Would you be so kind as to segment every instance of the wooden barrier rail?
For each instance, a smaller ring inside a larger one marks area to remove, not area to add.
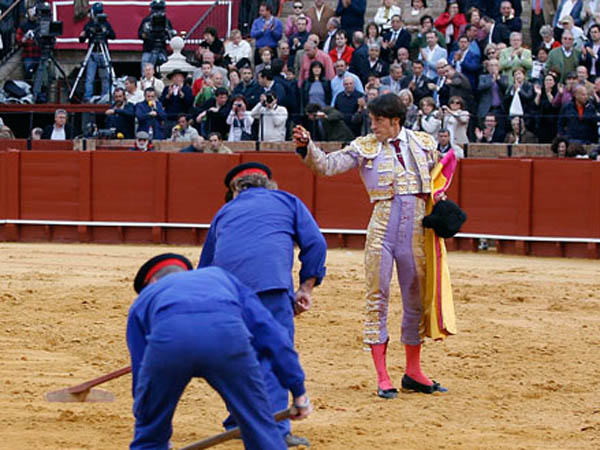
[[[259,161],[270,166],[280,187],[299,196],[324,230],[330,246],[361,247],[364,242],[364,232],[372,209],[357,171],[327,178],[314,176],[294,154],[277,152],[247,152],[230,155],[126,152],[21,151],[17,152],[0,152],[0,241],[147,242],[185,244],[198,244],[203,241],[207,226],[224,201],[223,176],[230,168],[242,162]],[[465,209],[469,217],[461,237],[448,242],[450,249],[473,249],[479,237],[496,235],[500,252],[559,256],[598,257],[598,240],[600,236],[600,163],[585,160],[531,159],[465,159],[460,162],[448,195]]]

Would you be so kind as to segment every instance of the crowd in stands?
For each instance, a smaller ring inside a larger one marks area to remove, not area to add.
[[[394,0],[384,0],[373,17],[366,17],[366,0],[337,0],[337,5],[325,0],[295,0],[292,14],[281,22],[269,2],[260,4],[246,35],[234,28],[223,41],[214,27],[207,27],[195,56],[196,70],[190,75],[177,70],[157,79],[152,62],[144,63],[142,78],[128,77],[123,88],[115,89],[112,104],[106,112],[106,127],[113,128],[124,138],[144,137],[148,142],[159,139],[191,142],[185,151],[227,151],[222,141],[281,141],[289,139],[293,124],[303,124],[318,141],[347,141],[371,131],[366,105],[373,97],[391,92],[400,96],[407,109],[406,127],[434,135],[442,152],[452,148],[460,154],[467,143],[552,143],[557,155],[570,155],[581,150],[558,150],[562,144],[597,144],[600,114],[600,0],[560,0],[556,6],[549,0],[532,0],[531,8],[523,9],[521,0],[448,0],[444,12],[435,16],[425,0],[396,4]],[[18,29],[18,38],[26,34],[27,22]],[[532,45],[523,45],[525,32]],[[528,30],[522,26],[524,21],[531,24]]]

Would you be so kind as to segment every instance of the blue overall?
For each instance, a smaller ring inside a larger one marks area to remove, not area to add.
[[[296,196],[282,191],[263,188],[250,188],[242,192],[218,211],[211,224],[200,258],[199,267],[218,266],[233,274],[257,295],[279,324],[284,326],[293,342],[294,333],[293,304],[295,297],[292,274],[295,243],[300,249],[299,258],[301,262],[300,283],[314,277],[318,286],[325,274],[326,242],[308,208]],[[266,355],[258,355],[273,411],[284,409],[288,403],[288,392],[273,373],[271,359]],[[290,420],[277,423],[283,437],[290,433]],[[229,417],[224,424],[228,429],[236,424]]]
[[[135,423],[135,434],[130,449],[167,449],[172,430],[172,418],[179,399],[192,377],[202,377],[220,394],[240,428],[246,449],[265,450],[279,450],[287,448],[274,420],[257,353],[268,354],[274,372],[283,385],[296,397],[304,394],[304,375],[292,343],[286,330],[278,324],[254,294],[233,276],[218,268],[214,267],[205,269],[168,275],[145,288],[130,308],[127,327],[127,341],[131,356]]]

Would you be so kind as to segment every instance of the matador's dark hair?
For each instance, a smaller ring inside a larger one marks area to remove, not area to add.
[[[390,118],[400,118],[400,125],[403,126],[406,116],[406,108],[399,96],[393,93],[389,93],[377,97],[368,103],[368,111],[374,116]]]

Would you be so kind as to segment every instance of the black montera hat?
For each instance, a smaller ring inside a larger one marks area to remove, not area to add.
[[[241,176],[252,173],[261,173],[271,179],[272,175],[271,171],[268,166],[257,162],[248,162],[234,167],[227,173],[224,180],[225,186],[229,188],[231,181],[238,176]]]
[[[431,213],[423,218],[423,226],[427,228],[432,228],[439,237],[446,238],[453,237],[460,229],[462,225],[467,219],[467,215],[457,204],[450,200],[441,200],[436,203]]]
[[[153,275],[163,268],[171,265],[175,265],[183,268],[187,270],[192,270],[193,268],[192,263],[183,255],[172,253],[166,253],[153,257],[141,266],[136,275],[134,281],[134,289],[139,294],[144,287],[148,284]]]

